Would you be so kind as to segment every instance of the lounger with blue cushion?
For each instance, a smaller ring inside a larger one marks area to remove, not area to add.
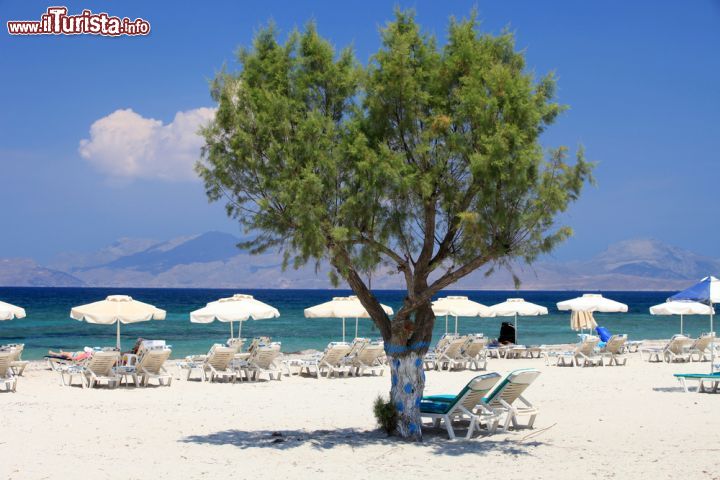
[[[538,412],[538,408],[530,403],[522,394],[534,381],[539,376],[540,372],[535,369],[522,369],[511,372],[499,383],[494,388],[486,397],[482,399],[482,406],[485,410],[493,413],[494,415],[505,416],[502,429],[506,432],[511,422],[514,428],[518,427],[518,417],[523,416],[529,416],[530,418],[527,424],[527,428],[532,428]]]
[[[482,407],[478,408],[482,403],[482,399],[499,380],[500,375],[496,373],[490,373],[474,377],[457,395],[437,395],[423,397],[420,406],[421,417],[433,419],[433,426],[438,427],[441,420],[443,421],[450,439],[456,438],[452,422],[466,417],[471,421],[465,438],[469,439],[480,425],[480,420],[485,420],[489,431],[494,431],[498,421],[496,416]]]
[[[682,385],[685,391],[689,393],[690,391],[687,385],[687,381],[691,380],[699,382],[697,392],[703,392],[710,391],[717,392],[720,381],[720,372],[713,372],[715,373],[703,374],[695,374],[691,373],[681,374],[674,374],[674,375]],[[711,387],[708,391],[705,386],[705,382],[710,383]]]

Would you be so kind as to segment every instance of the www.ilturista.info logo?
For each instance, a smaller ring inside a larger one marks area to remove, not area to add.
[[[150,31],[150,23],[142,18],[131,20],[127,17],[121,18],[103,13],[94,13],[86,9],[77,15],[68,15],[67,7],[59,6],[48,7],[39,21],[7,21],[8,33],[12,35],[71,35],[86,34],[108,36],[123,36],[148,35]]]

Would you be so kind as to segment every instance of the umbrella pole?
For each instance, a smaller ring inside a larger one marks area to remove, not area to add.
[[[516,337],[515,340],[515,344],[518,345],[519,345],[518,338],[519,338],[517,324],[517,313],[515,313],[515,317],[514,324]]]
[[[358,338],[358,317],[356,317],[355,330],[355,338]]]
[[[680,334],[683,335],[683,314],[680,314]]]
[[[119,320],[115,323],[117,323],[116,340],[116,346],[118,350],[121,350],[120,331],[120,322]]]
[[[458,335],[458,316],[455,316],[455,335]]]
[[[447,336],[448,332],[448,316],[446,313],[446,324],[445,333]]]
[[[231,320],[230,325],[230,332],[231,334],[230,339],[233,339],[234,334],[233,329],[233,323]]]
[[[344,317],[342,320],[343,323],[341,324],[343,325],[342,330],[342,337],[344,343],[346,340],[346,336],[345,319]]]

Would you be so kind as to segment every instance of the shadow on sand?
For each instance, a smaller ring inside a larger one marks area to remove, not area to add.
[[[180,442],[216,445],[233,445],[241,449],[262,448],[273,448],[279,450],[287,450],[307,445],[319,450],[331,449],[337,446],[349,446],[353,448],[360,448],[371,445],[394,447],[415,444],[403,442],[395,437],[389,437],[380,430],[368,431],[351,429],[317,430],[312,431],[298,430],[273,431],[269,430],[246,431],[231,429],[204,435],[194,435],[183,438]],[[431,447],[434,453],[438,454],[456,456],[468,454],[480,455],[495,452],[513,455],[531,455],[530,450],[543,443],[534,441],[519,442],[514,439],[495,440],[491,437],[478,437],[468,440],[449,441],[446,435],[435,429],[425,429],[423,442],[416,446],[421,447]]]

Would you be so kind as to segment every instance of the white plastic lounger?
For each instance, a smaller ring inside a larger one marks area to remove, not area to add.
[[[11,357],[11,363],[10,368],[12,369],[12,373],[16,376],[22,376],[25,369],[30,362],[22,360],[22,353],[24,349],[24,344],[9,344],[4,346],[3,347],[2,351],[8,351],[12,354]]]
[[[505,419],[503,423],[502,430],[506,431],[511,423],[516,430],[519,427],[518,418],[522,416],[526,416],[530,417],[527,424],[527,428],[532,428],[535,420],[540,410],[523,396],[524,391],[536,380],[540,373],[537,369],[524,369],[511,372],[499,383],[493,388],[492,392],[482,399],[482,406],[489,411],[496,415],[505,415]]]
[[[268,375],[268,379],[272,381],[275,376],[279,382],[282,378],[282,372],[280,367],[277,362],[281,355],[281,342],[274,342],[269,345],[261,346],[257,347],[248,359],[246,365],[240,368],[244,372],[247,379],[255,381],[259,380],[262,374]]]
[[[167,347],[162,349],[155,349],[144,352],[136,365],[133,377],[136,385],[148,386],[150,380],[157,380],[159,385],[165,385],[170,386],[172,382],[172,375],[168,373],[164,366],[171,354],[171,350]]]
[[[712,355],[712,344],[715,338],[715,333],[704,333],[689,346],[688,351],[691,361],[696,361],[700,362],[709,360]]]
[[[327,372],[326,376],[329,378],[334,375],[340,375],[344,368],[342,359],[350,352],[350,346],[344,342],[331,342],[322,354],[318,354],[312,357],[300,361],[300,369],[299,373],[302,374],[304,370],[310,375],[314,375],[319,379],[323,370]]]
[[[605,359],[608,359],[606,365],[610,366],[614,364],[617,366],[626,365],[628,357],[626,353],[624,353],[626,349],[625,347],[627,340],[627,335],[614,335],[609,338],[605,345],[600,351],[600,355]]]
[[[356,376],[363,376],[365,372],[369,370],[372,375],[375,376],[377,370],[381,376],[383,375],[385,368],[380,359],[385,355],[383,342],[372,342],[374,343],[366,344],[365,346],[360,352],[351,359],[351,363],[349,365],[350,369],[349,374]]]
[[[84,366],[83,371],[87,387],[91,388],[105,381],[110,388],[116,388],[119,384],[119,378],[113,369],[118,360],[118,353],[113,351],[100,351],[94,353]],[[82,386],[86,386],[84,382]]]
[[[432,369],[436,369],[436,361],[439,356],[444,352],[452,340],[458,338],[457,335],[451,334],[446,333],[439,339],[433,350],[428,352],[424,357],[423,361],[424,365],[424,368],[428,370]]]
[[[685,392],[690,393],[687,383],[690,380],[698,382],[697,392],[700,393],[711,392],[716,393],[720,384],[720,372],[713,372],[715,373],[703,374],[695,374],[691,373],[685,374],[674,374],[674,375],[682,385]],[[711,386],[706,387],[706,382]]]
[[[453,422],[466,418],[470,421],[465,439],[470,439],[475,431],[480,428],[481,422],[486,424],[490,432],[495,431],[498,421],[498,416],[491,411],[482,407],[482,399],[499,380],[500,374],[492,372],[474,377],[457,395],[436,395],[423,397],[420,406],[421,418],[428,418],[432,419],[434,427],[439,427],[441,420],[445,425],[448,435],[451,440],[456,438]]]
[[[12,352],[0,352],[0,386],[4,387],[6,391],[15,392],[17,385],[17,379],[13,373],[11,368],[11,364],[13,356]]]
[[[237,374],[230,366],[236,352],[234,348],[224,347],[220,346],[212,349],[202,366],[202,379],[212,382],[218,379],[228,378],[232,382],[236,382]]]
[[[641,356],[646,355],[646,361],[650,362],[653,361],[665,361],[669,363],[681,361],[686,362],[690,362],[690,354],[688,350],[693,341],[689,338],[683,335],[674,335],[664,347],[660,348],[645,347],[640,349]]]
[[[466,336],[460,336],[452,339],[442,351],[437,354],[434,363],[434,370],[441,370],[446,369],[449,371],[454,369],[459,366],[463,367],[467,364],[465,358],[462,354],[462,351],[471,340]]]
[[[469,341],[460,352],[470,369],[479,370],[487,370],[487,363],[486,340],[481,334],[477,335],[469,335]]]
[[[554,360],[554,366],[591,366],[598,365],[602,366],[602,356],[595,351],[600,338],[593,336],[586,336],[573,350],[567,351],[543,351],[546,365],[552,365]]]

